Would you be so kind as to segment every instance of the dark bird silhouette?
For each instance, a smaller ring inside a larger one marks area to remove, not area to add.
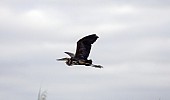
[[[91,47],[94,42],[99,38],[96,34],[91,34],[93,35],[89,35],[84,37],[77,42],[77,47],[76,52],[75,54],[68,52],[64,52],[67,54],[72,58],[66,58],[56,59],[59,61],[66,61],[66,64],[69,66],[76,65],[80,65],[91,66],[97,68],[104,68],[100,65],[94,65],[92,62],[92,60],[89,60],[87,59],[90,53]]]

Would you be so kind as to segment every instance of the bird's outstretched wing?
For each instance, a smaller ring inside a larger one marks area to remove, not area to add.
[[[77,42],[77,47],[75,55],[75,58],[80,59],[88,60],[86,59],[88,58],[91,48],[91,44],[92,44],[97,40],[98,36],[95,34],[91,34],[93,35],[89,35],[85,37],[84,37]]]

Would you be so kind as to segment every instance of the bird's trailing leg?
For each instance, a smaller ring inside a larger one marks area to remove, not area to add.
[[[99,68],[103,68],[103,66],[99,65],[97,65],[91,64],[92,67]]]

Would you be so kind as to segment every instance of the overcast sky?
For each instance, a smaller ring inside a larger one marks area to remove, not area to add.
[[[0,100],[37,100],[38,96],[38,92],[40,87],[48,92],[47,96],[47,100],[170,100],[170,17],[170,0],[83,0],[5,0],[1,0],[0,3]],[[58,62],[54,59],[68,56],[62,52],[66,51],[75,52],[76,46],[76,42],[81,38],[92,33],[96,33],[99,37],[93,46],[89,58],[92,59],[95,64],[100,64],[105,67],[102,69],[97,69],[89,67],[79,66],[67,67],[64,62]]]

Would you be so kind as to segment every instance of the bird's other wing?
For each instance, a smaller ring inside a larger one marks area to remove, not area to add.
[[[75,55],[73,53],[67,52],[63,52],[69,55],[70,57],[74,57]]]
[[[91,48],[91,44],[92,44],[97,40],[98,36],[95,34],[91,34],[93,35],[89,35],[84,37],[77,42],[77,47],[75,55],[75,58],[80,59],[88,60],[87,59],[90,53]]]

